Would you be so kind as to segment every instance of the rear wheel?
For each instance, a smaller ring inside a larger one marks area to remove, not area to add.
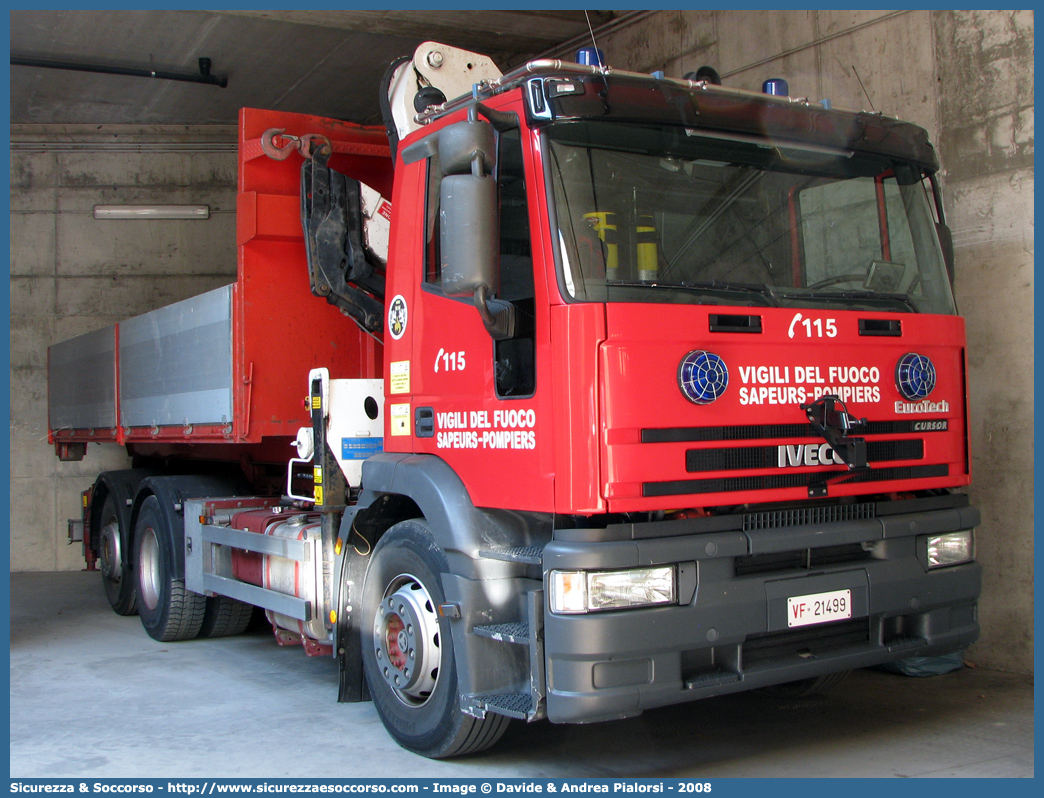
[[[208,638],[238,635],[245,631],[252,621],[254,606],[225,596],[215,596],[206,598],[206,606],[199,636]]]
[[[392,527],[377,544],[365,578],[362,638],[365,676],[375,706],[388,732],[404,748],[431,758],[445,758],[481,751],[493,745],[502,735],[510,719],[490,713],[480,720],[461,712],[452,639],[448,620],[438,615],[438,606],[445,601],[440,575],[449,571],[445,557],[435,544],[424,520],[407,520]]]
[[[136,586],[128,546],[128,537],[115,499],[110,493],[104,501],[100,518],[99,541],[99,562],[106,596],[113,610],[119,615],[133,615],[137,613],[136,598]]]
[[[184,580],[175,578],[173,536],[156,496],[150,496],[142,503],[135,528],[135,556],[138,590],[138,610],[144,628],[151,637],[162,642],[190,639],[197,636],[202,626],[207,601],[206,597],[185,589]]]

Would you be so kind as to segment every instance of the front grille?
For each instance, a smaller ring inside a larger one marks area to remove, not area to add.
[[[743,527],[744,531],[840,522],[869,519],[876,517],[876,504],[871,502],[849,504],[818,506],[746,513],[743,518]]]
[[[686,471],[691,472],[762,469],[779,467],[780,446],[749,447],[705,449],[695,449],[686,451]],[[882,462],[924,459],[924,445],[922,439],[908,440],[871,441],[867,443],[867,462]]]
[[[747,425],[723,427],[695,427],[651,428],[641,429],[641,443],[708,442],[750,440],[782,438],[817,438],[818,435],[811,424],[778,424],[774,425]],[[915,422],[910,420],[895,420],[893,421],[873,421],[852,430],[853,434],[860,436],[922,432],[914,428]]]
[[[825,654],[837,649],[870,643],[870,627],[868,617],[852,620],[750,636],[742,647],[742,660],[744,669],[757,663],[793,656],[813,656]]]
[[[800,569],[814,569],[832,565],[847,564],[863,561],[871,558],[871,553],[863,549],[860,543],[836,546],[738,557],[734,559],[734,571],[736,576],[745,576]]]
[[[824,484],[827,480],[836,478],[843,484],[900,480],[922,479],[948,476],[949,464],[885,468],[877,468],[861,472],[834,471],[690,480],[682,480],[642,483],[642,497],[657,497],[679,495],[765,490],[801,487]]]
[[[745,576],[806,568],[808,558],[806,550],[737,557],[734,562],[734,572],[736,576]]]
[[[691,472],[734,470],[750,470],[777,467],[778,456],[776,447],[746,447],[742,448],[687,450],[686,454],[686,471]]]

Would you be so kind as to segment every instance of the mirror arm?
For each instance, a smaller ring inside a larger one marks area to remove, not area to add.
[[[492,338],[496,341],[512,339],[515,335],[516,325],[516,308],[510,301],[492,299],[488,298],[488,287],[483,284],[475,288],[474,301],[485,328]]]
[[[484,324],[488,328],[495,324],[496,320],[488,305],[488,290],[487,286],[483,284],[476,288],[474,296],[474,302],[476,306]]]
[[[468,117],[469,121],[473,122],[477,121],[478,114],[480,114],[489,121],[495,130],[502,132],[519,127],[519,119],[517,114],[513,112],[504,112],[491,109],[479,102],[475,102],[468,106]]]
[[[930,184],[936,208],[936,213],[939,223],[945,225],[946,221],[941,192],[935,173],[927,175]]]
[[[928,174],[928,179],[931,186],[936,208],[936,213],[938,220],[935,225],[946,268],[951,286],[955,283],[955,258],[952,235],[945,218],[941,192],[935,174]]]

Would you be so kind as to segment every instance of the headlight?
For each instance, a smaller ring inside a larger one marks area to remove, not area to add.
[[[926,540],[928,565],[930,569],[953,565],[972,560],[974,556],[974,537],[972,529],[935,536],[929,536]]]
[[[551,611],[560,614],[572,614],[660,605],[676,603],[676,579],[674,566],[611,571],[550,571],[549,578]]]

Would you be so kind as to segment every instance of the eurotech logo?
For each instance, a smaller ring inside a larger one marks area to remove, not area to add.
[[[678,371],[678,382],[683,395],[691,402],[701,405],[709,404],[721,396],[727,388],[729,379],[728,370],[720,356],[704,350],[694,350],[685,355],[680,363]]]
[[[937,376],[935,366],[928,357],[913,353],[907,353],[897,362],[895,377],[897,387],[902,396],[910,402],[917,402],[925,399],[935,388]]]

